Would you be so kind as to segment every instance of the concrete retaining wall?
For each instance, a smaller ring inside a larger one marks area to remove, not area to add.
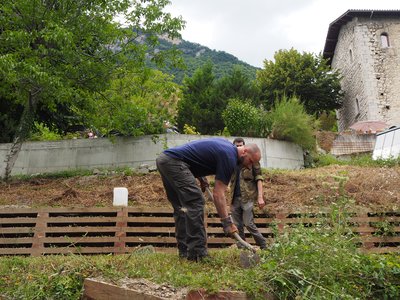
[[[27,175],[39,173],[49,173],[75,169],[113,168],[118,167],[137,167],[143,164],[155,165],[155,159],[164,149],[186,143],[192,140],[206,138],[211,136],[203,136],[176,134],[163,134],[139,137],[120,137],[110,140],[105,138],[68,140],[49,142],[25,142],[23,145],[13,169],[10,175]],[[302,148],[289,142],[268,139],[254,138],[245,138],[246,143],[255,143],[260,147],[262,154],[261,166],[266,168],[295,169],[302,168],[304,164]],[[5,160],[12,144],[0,144],[0,177],[4,177],[6,164]],[[228,139],[233,140],[234,136]]]

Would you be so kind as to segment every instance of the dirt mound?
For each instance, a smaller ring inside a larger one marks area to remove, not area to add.
[[[340,201],[345,195],[353,205],[365,208],[382,209],[393,211],[400,211],[400,167],[388,168],[377,168],[338,166],[330,166],[328,167],[290,171],[270,171],[265,174],[264,185],[264,193],[268,210],[303,210],[307,208],[317,208],[329,206],[333,203]],[[151,173],[146,175],[128,176],[121,175],[76,177],[59,179],[33,178],[31,180],[4,182],[0,182],[0,206],[36,207],[51,206],[69,207],[74,206],[79,207],[112,206],[113,187],[126,187],[129,192],[129,206],[169,206],[162,184],[160,176],[156,173]]]

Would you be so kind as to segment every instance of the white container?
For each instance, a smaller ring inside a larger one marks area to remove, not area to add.
[[[124,187],[115,187],[113,193],[113,206],[122,206],[127,207],[128,205],[128,189]]]

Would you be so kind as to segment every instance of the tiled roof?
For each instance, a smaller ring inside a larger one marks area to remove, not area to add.
[[[354,154],[359,153],[372,152],[374,148],[375,144],[376,136],[375,134],[364,134],[360,135],[356,134],[341,134],[334,140],[332,148],[330,153],[336,156]]]

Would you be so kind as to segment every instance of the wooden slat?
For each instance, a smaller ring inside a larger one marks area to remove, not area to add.
[[[176,238],[174,237],[148,237],[142,236],[144,237],[127,237],[123,238],[126,243],[175,243],[176,245]]]
[[[59,243],[68,243],[72,244],[81,243],[111,243],[119,241],[119,237],[109,237],[111,236],[103,237],[88,237],[82,236],[84,237],[46,237],[42,239],[43,244],[44,243],[50,243],[54,244]]]
[[[142,216],[135,217],[137,216],[133,217],[128,217],[128,223],[172,223],[170,224],[174,223],[174,218],[172,217],[160,217]]]
[[[175,227],[149,227],[143,226],[145,227],[127,227],[126,229],[126,233],[170,233],[174,234],[175,232]]]
[[[36,217],[34,218],[20,217],[16,217],[18,218],[0,218],[0,224],[35,224],[37,219]]]

